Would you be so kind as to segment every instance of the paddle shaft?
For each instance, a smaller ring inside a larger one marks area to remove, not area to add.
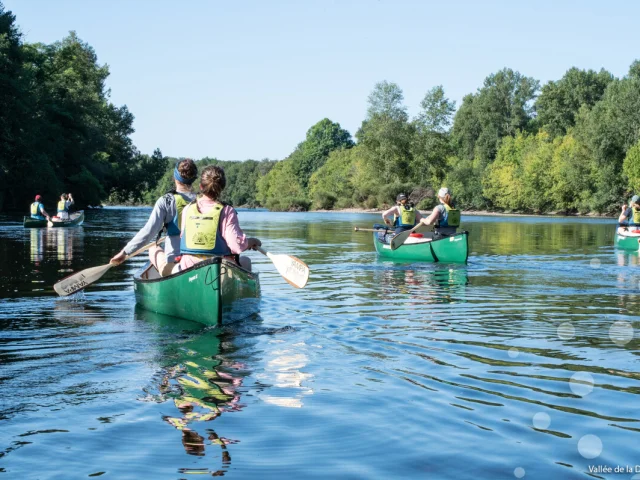
[[[356,227],[355,226],[354,231],[359,232],[359,231],[366,232],[382,232],[393,231],[395,227],[382,228],[376,229],[372,229]]]

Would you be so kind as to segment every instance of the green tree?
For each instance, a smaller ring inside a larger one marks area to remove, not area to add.
[[[412,153],[411,178],[416,182],[424,185],[443,182],[446,171],[446,160],[453,152],[449,136],[449,130],[455,111],[455,102],[451,101],[446,97],[442,86],[436,86],[427,93],[421,103],[421,110],[413,123],[415,130],[411,147]]]
[[[305,141],[299,144],[295,151],[291,154],[289,158],[295,164],[297,172],[297,176],[303,188],[307,188],[309,179],[313,173],[323,165],[332,151],[344,148],[351,148],[354,144],[350,133],[346,130],[342,129],[339,123],[335,123],[327,118],[325,118],[314,125],[307,131]]]
[[[608,85],[613,79],[612,74],[603,69],[598,72],[591,70],[581,70],[575,67],[568,70],[559,81],[551,81],[544,85],[535,105],[539,122],[552,137],[564,135],[569,129],[575,125],[576,117],[580,109],[583,105],[590,108],[601,99]]]
[[[627,152],[623,164],[623,171],[628,179],[628,187],[634,192],[640,191],[640,141],[627,150]]]
[[[469,158],[478,158],[480,167],[484,168],[494,158],[503,136],[515,136],[517,131],[528,131],[532,129],[533,111],[533,103],[539,87],[539,82],[507,68],[485,78],[483,87],[475,94],[466,96],[460,109],[455,116],[452,132],[452,139],[459,155]]]
[[[367,168],[376,173],[379,184],[386,184],[392,182],[404,182],[410,176],[410,166],[412,162],[412,153],[411,149],[415,126],[409,122],[406,108],[403,104],[403,92],[396,84],[384,81],[376,84],[373,91],[369,97],[368,115],[356,135],[359,143],[364,147],[363,152],[365,160],[368,164]]]

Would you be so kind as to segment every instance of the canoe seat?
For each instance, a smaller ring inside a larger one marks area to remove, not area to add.
[[[410,237],[419,238],[423,238],[424,235],[420,233],[412,233],[411,232]]]

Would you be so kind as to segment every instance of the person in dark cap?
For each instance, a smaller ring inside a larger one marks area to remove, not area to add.
[[[397,204],[386,211],[382,215],[383,220],[387,225],[395,227],[395,233],[396,233],[413,228],[417,222],[421,220],[422,216],[418,210],[409,202],[407,197],[404,193],[400,193],[395,200]],[[393,215],[393,221],[390,220],[391,215]]]
[[[39,220],[46,220],[50,221],[50,217],[45,210],[43,205],[41,202],[42,198],[40,194],[35,196],[35,201],[31,204],[30,209],[30,214],[31,218]]]
[[[622,211],[619,217],[619,223],[640,225],[640,196],[634,195],[629,202],[629,204],[622,204]]]

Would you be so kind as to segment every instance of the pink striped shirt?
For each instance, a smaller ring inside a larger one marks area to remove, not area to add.
[[[230,206],[225,206],[221,213],[220,219],[222,236],[233,254],[238,254],[246,250],[248,245],[248,241],[246,236],[240,226],[236,211]],[[196,256],[184,254],[181,258],[179,265],[179,270],[174,266],[174,273],[188,268],[203,260]],[[208,213],[215,206],[217,202],[205,196],[200,196],[197,201],[197,205],[201,213]],[[186,223],[186,208],[182,214],[182,223],[183,227],[181,235],[184,234],[184,226]]]

